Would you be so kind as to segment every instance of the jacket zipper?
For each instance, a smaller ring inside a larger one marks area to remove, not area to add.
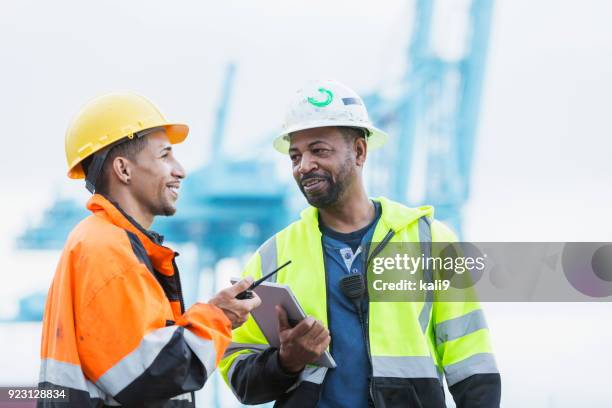
[[[373,373],[373,365],[370,345],[369,332],[369,316],[370,312],[369,301],[369,297],[367,289],[367,270],[372,259],[381,252],[394,235],[394,231],[390,229],[382,240],[372,252],[370,256],[365,259],[364,278],[366,289],[366,299],[368,303],[368,311],[365,317],[364,337],[366,342],[366,347],[370,364],[370,379],[369,389],[370,397],[375,408],[377,406],[374,398],[373,387],[374,378]]]
[[[184,304],[182,288],[178,268],[176,263],[175,258],[180,255],[178,252],[174,252],[174,257],[172,258],[172,262],[174,273],[174,278],[177,286],[177,290],[180,304],[181,308],[181,314],[186,312],[185,311],[185,306]]]
[[[181,309],[181,314],[185,313],[185,307],[184,302],[181,282],[177,264],[175,258],[180,255],[178,252],[174,252],[174,255],[172,259],[172,264],[174,273],[175,283],[176,281],[178,295]],[[190,393],[191,399],[192,407],[196,408],[195,394],[193,391]]]

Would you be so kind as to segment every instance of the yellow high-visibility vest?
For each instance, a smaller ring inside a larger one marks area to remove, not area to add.
[[[498,373],[490,342],[489,332],[478,302],[433,302],[428,298],[420,302],[369,302],[368,328],[373,384],[385,379],[434,379],[441,384],[445,376],[449,387],[475,374]],[[268,272],[289,259],[293,263],[276,274],[276,282],[289,285],[305,312],[328,326],[326,279],[321,233],[318,224],[318,209],[311,207],[302,212],[301,219],[291,224],[264,243],[247,263],[244,274],[259,278],[264,270]],[[456,242],[456,235],[443,224],[433,220],[433,208],[429,206],[410,208],[382,197],[374,200],[381,203],[382,213],[371,242],[410,242]],[[233,333],[233,342],[219,365],[223,377],[239,399],[231,381],[234,365],[241,360],[268,347],[265,338],[252,317]],[[292,392],[303,382],[323,384],[327,368],[308,366],[287,392]]]

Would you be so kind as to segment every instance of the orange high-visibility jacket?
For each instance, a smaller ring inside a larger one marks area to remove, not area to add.
[[[39,406],[84,407],[110,405],[165,407],[194,407],[193,391],[201,388],[216,367],[231,339],[231,322],[217,306],[199,303],[184,311],[181,288],[173,250],[161,245],[161,236],[145,230],[115,204],[97,193],[89,201],[86,207],[94,213],[77,225],[71,233],[65,246],[51,287],[48,294],[44,319],[41,351],[40,388],[50,389],[61,388],[70,391],[70,404],[39,400]]]

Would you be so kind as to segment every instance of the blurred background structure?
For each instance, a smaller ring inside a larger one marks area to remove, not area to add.
[[[372,155],[366,171],[370,192],[374,196],[383,195],[413,206],[424,202],[435,206],[437,217],[460,231],[462,210],[469,196],[469,182],[486,58],[493,0],[477,0],[463,2],[463,8],[457,8],[454,18],[465,22],[459,41],[460,54],[448,56],[432,40],[436,18],[434,2],[427,0],[417,0],[414,6],[406,53],[406,69],[393,87],[396,95],[386,97],[375,91],[363,97],[376,126],[386,130],[393,136],[381,152]],[[187,294],[186,304],[192,304],[198,292],[199,273],[205,268],[214,267],[219,260],[251,253],[264,241],[286,225],[298,211],[289,199],[291,186],[277,178],[271,161],[257,160],[257,150],[249,157],[236,161],[222,152],[236,69],[235,63],[229,63],[226,68],[211,138],[211,158],[209,163],[195,170],[184,184],[180,209],[175,216],[159,220],[154,227],[173,243],[196,245],[197,258],[194,267],[182,272],[186,287],[192,289]],[[40,223],[27,229],[17,240],[20,249],[61,249],[69,231],[86,215],[81,203],[58,199],[45,214]],[[418,176],[426,187],[424,196],[410,201],[407,189]],[[42,310],[21,310],[19,316],[40,319]],[[419,154],[423,156],[425,172],[414,171],[416,159]],[[41,306],[39,293],[34,301],[21,303],[24,307]],[[269,142],[258,148],[269,149]]]
[[[528,75],[538,69],[527,61],[499,57],[512,40],[523,39],[515,48],[529,49],[531,38],[518,33],[531,27],[531,35],[539,29],[529,2],[509,4],[490,0],[391,0],[375,5],[365,2],[309,2],[309,6],[268,1],[260,4],[261,10],[239,0],[225,6],[205,6],[192,1],[169,11],[161,2],[146,3],[147,18],[135,7],[108,0],[98,12],[113,20],[115,30],[129,24],[135,32],[125,45],[119,33],[100,35],[85,23],[95,18],[72,0],[56,5],[86,17],[57,28],[40,21],[23,26],[9,21],[26,19],[26,7],[10,1],[9,11],[0,21],[0,34],[10,33],[27,47],[27,52],[0,41],[6,56],[28,54],[24,60],[49,61],[41,34],[49,32],[66,45],[56,51],[66,59],[48,63],[55,76],[76,64],[72,77],[66,74],[43,104],[25,97],[16,87],[5,87],[14,98],[1,102],[0,108],[20,121],[39,116],[53,130],[44,134],[37,127],[28,144],[44,152],[31,152],[24,144],[20,163],[32,170],[17,177],[4,170],[2,178],[19,178],[18,197],[5,203],[5,213],[19,215],[4,238],[17,273],[6,280],[19,281],[0,306],[0,347],[11,351],[18,336],[28,337],[10,365],[22,365],[17,376],[0,372],[0,385],[30,385],[36,382],[39,333],[46,292],[66,235],[86,214],[84,189],[63,178],[63,132],[72,114],[90,97],[123,86],[151,98],[168,117],[194,118],[190,139],[176,151],[187,157],[187,172],[176,216],[156,220],[154,226],[178,252],[186,304],[209,296],[240,272],[240,265],[263,241],[292,220],[306,204],[290,178],[289,162],[272,151],[271,143],[283,116],[283,100],[306,79],[330,75],[356,89],[363,96],[374,123],[392,136],[385,148],[369,155],[365,173],[371,196],[385,195],[412,206],[432,204],[437,215],[468,240],[610,240],[611,234],[571,221],[566,232],[549,227],[561,218],[555,210],[539,227],[532,211],[534,191],[551,187],[550,200],[581,200],[564,195],[559,178],[571,183],[579,179],[540,168],[548,157],[571,157],[595,170],[591,186],[604,179],[602,163],[592,163],[581,148],[568,148],[568,139],[549,135],[541,145],[538,118],[516,113],[538,92],[525,88],[507,105],[491,89],[509,92],[521,84],[520,79],[499,77],[504,64],[518,64]],[[551,356],[532,366],[538,346],[526,334],[551,335],[542,326],[572,324],[571,315],[582,319],[561,342],[559,353],[586,342],[577,333],[589,330],[589,319],[612,311],[606,304],[593,312],[585,305],[558,307],[496,304],[489,317],[503,375],[505,406],[568,407],[585,396],[553,384],[543,371],[541,387],[526,393],[527,377],[538,369],[548,370]],[[239,406],[231,394],[216,376],[197,397],[204,406]],[[587,397],[596,405],[612,399],[604,390]],[[570,15],[575,11],[569,4],[548,3],[547,13],[556,7]],[[532,57],[555,47],[558,39],[551,35],[549,47],[535,47]],[[516,136],[501,128],[516,121],[522,123]],[[74,32],[95,38],[93,44],[69,38]],[[35,75],[14,62],[12,75]],[[501,105],[495,120],[491,119],[491,105]],[[471,185],[481,188],[474,205]],[[56,105],[53,120],[47,103],[58,100]],[[578,195],[594,197],[584,184]],[[26,134],[31,124],[10,129]],[[610,330],[600,338],[612,340]],[[489,74],[492,57],[495,76]],[[528,186],[524,179],[540,180]],[[603,339],[591,346],[606,346]],[[43,167],[52,162],[52,173]],[[526,364],[512,366],[512,360]]]

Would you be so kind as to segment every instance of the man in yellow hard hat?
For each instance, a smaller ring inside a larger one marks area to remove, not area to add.
[[[362,99],[351,89],[335,81],[311,81],[298,91],[288,111],[282,133],[274,142],[274,148],[289,157],[294,179],[310,206],[301,213],[301,218],[280,231],[263,244],[247,264],[244,275],[259,278],[263,272],[288,259],[293,263],[276,274],[275,282],[290,286],[308,317],[292,328],[284,310],[278,307],[279,347],[272,347],[253,319],[234,331],[234,338],[219,367],[225,380],[240,401],[248,405],[276,401],[275,407],[362,408],[445,407],[444,377],[459,408],[499,408],[501,384],[484,316],[478,302],[434,302],[429,295],[412,301],[388,301],[374,298],[375,290],[364,281],[369,264],[380,254],[413,242],[425,256],[432,253],[432,242],[455,242],[455,235],[443,224],[434,220],[432,206],[410,208],[383,197],[371,199],[367,194],[362,174],[368,153],[386,142],[387,135],[372,125]],[[333,368],[319,366],[315,363],[328,346],[337,366]],[[421,270],[423,277],[432,271]]]
[[[186,125],[169,123],[152,103],[140,96],[131,94],[110,94],[93,100],[83,107],[67,131],[65,143],[70,178],[86,178],[86,186],[93,194],[86,207],[93,213],[75,227],[67,240],[47,298],[43,327],[39,388],[43,389],[38,406],[52,406],[65,401],[61,406],[84,407],[114,406],[195,407],[193,391],[200,389],[216,367],[231,339],[231,331],[245,322],[250,311],[261,303],[258,298],[237,301],[236,295],[246,289],[253,280],[245,279],[215,295],[208,303],[197,303],[187,309],[183,303],[181,285],[175,259],[178,254],[163,244],[163,237],[149,230],[155,216],[174,214],[184,170],[173,154],[172,145],[183,141],[189,132]]]

